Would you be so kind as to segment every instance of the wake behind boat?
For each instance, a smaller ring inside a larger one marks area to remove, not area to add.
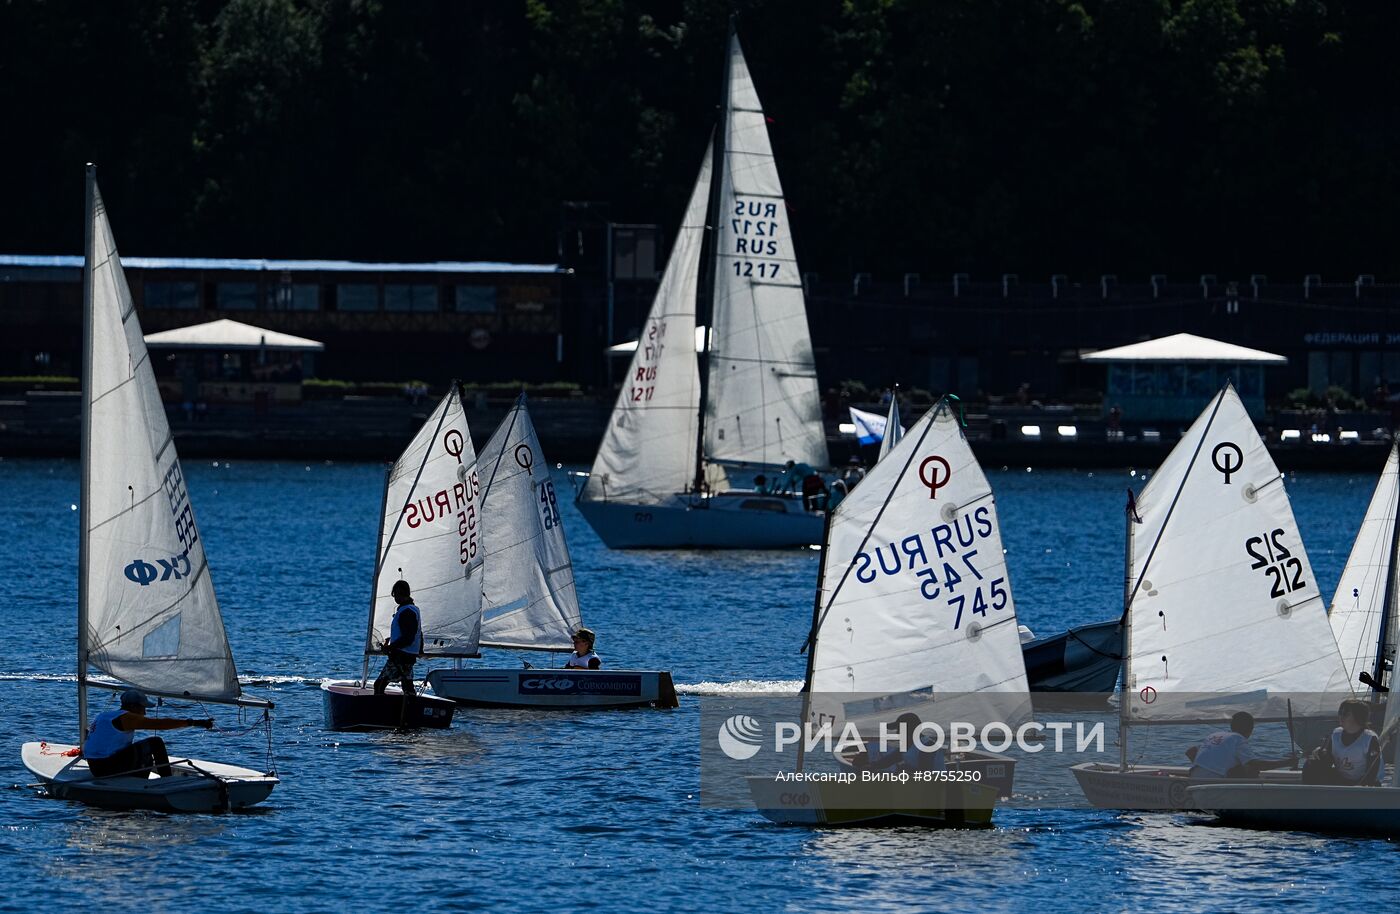
[[[746,484],[753,478],[778,472],[788,461],[820,470],[829,464],[802,283],[788,227],[788,216],[760,102],[732,27],[726,59],[723,111],[711,150],[707,150],[665,271],[591,471],[576,500],[581,513],[609,548],[769,548],[815,544],[822,533],[821,503],[801,490],[785,497]],[[713,313],[703,374],[693,345],[699,300],[707,301]],[[715,227],[706,246],[706,225]]]
[[[483,531],[481,648],[563,653],[573,651],[572,638],[580,632],[581,615],[570,557],[553,481],[523,394],[477,457],[483,483],[479,505],[490,518]],[[678,706],[669,672],[629,670],[539,669],[528,666],[511,669],[466,667],[433,670],[426,677],[434,692],[464,705],[483,707],[523,707],[556,710]]]
[[[145,697],[133,691],[123,696],[122,711],[99,715],[93,729],[106,725],[108,741],[126,744],[106,753],[88,740],[88,688],[135,688],[174,699],[262,708],[270,742],[270,702],[243,697],[191,502],[92,165],[87,166],[77,663],[79,743],[75,745],[46,741],[25,742],[20,758],[51,796],[111,809],[152,809],[170,812],[210,812],[245,808],[264,800],[279,782],[276,774],[203,760],[173,759],[167,777],[135,761],[133,769],[95,776],[91,765],[137,756],[143,747],[118,725],[132,708],[147,706]],[[110,675],[125,685],[88,681],[89,666]]]

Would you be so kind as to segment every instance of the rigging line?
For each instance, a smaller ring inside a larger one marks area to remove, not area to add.
[[[899,488],[899,483],[904,477],[931,430],[935,425],[939,414],[947,407],[946,397],[941,399],[931,419],[925,427],[917,443],[910,451],[905,463],[874,519],[823,609],[810,630],[801,650],[805,651],[813,642],[825,619],[856,563],[856,557],[862,552],[872,536],[888,506]]]
[[[1151,561],[1164,536],[1172,516],[1205,442],[1224,399],[1226,388],[1222,388],[1218,395],[1213,409],[1184,473],[1181,481],[1160,527],[1156,538],[1141,568],[1136,571],[1136,582],[1124,608],[1124,618],[1129,617],[1137,594],[1145,577]]]
[[[512,409],[510,423],[503,438],[495,463],[493,464],[491,476],[484,489],[481,496],[481,506],[484,513],[486,502],[502,461],[505,455],[506,448],[511,439],[511,435],[521,407],[519,403]],[[525,472],[529,473],[528,467]]]
[[[409,487],[408,494],[399,512],[394,528],[385,544],[378,561],[375,576],[376,582],[382,573],[390,549],[401,526],[408,507],[432,453],[432,443],[435,443],[450,410],[450,400],[454,399],[461,405],[459,389],[454,385],[443,405],[442,414],[425,450],[413,482]]]

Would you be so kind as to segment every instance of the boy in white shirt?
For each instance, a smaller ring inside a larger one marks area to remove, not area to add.
[[[1213,733],[1197,746],[1187,749],[1186,754],[1193,763],[1189,773],[1189,777],[1201,779],[1222,778],[1257,778],[1262,771],[1293,766],[1297,761],[1296,754],[1282,759],[1255,759],[1249,744],[1255,722],[1251,713],[1240,711],[1231,717],[1231,730]]]

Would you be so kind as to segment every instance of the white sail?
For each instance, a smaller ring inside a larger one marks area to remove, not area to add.
[[[91,402],[85,479],[87,563],[79,572],[85,577],[89,663],[116,678],[147,691],[229,701],[241,692],[190,498],[101,196],[94,188],[92,247],[87,253],[91,270],[91,357],[84,369],[84,384]]]
[[[1348,681],[1354,684],[1361,672],[1374,673],[1376,654],[1383,637],[1390,651],[1395,647],[1395,607],[1391,607],[1388,632],[1381,632],[1389,580],[1395,568],[1395,528],[1400,492],[1400,452],[1393,446],[1377,485],[1334,596],[1330,614],[1331,626],[1348,673]]]
[[[899,412],[898,397],[898,391],[892,391],[889,411],[886,419],[884,433],[881,443],[877,460],[883,460],[892,449],[898,444],[904,433]]]
[[[1227,385],[1194,423],[1144,489],[1135,506],[1142,522],[1133,533],[1131,565],[1131,652],[1127,690],[1131,718],[1142,720],[1224,719],[1238,709],[1279,718],[1291,713],[1332,712],[1337,704],[1319,693],[1347,691],[1346,676],[1279,472],[1234,388]]]
[[[482,595],[480,570],[484,554],[481,490],[477,461],[459,391],[455,382],[388,473],[381,529],[380,559],[374,586],[374,605],[367,651],[375,651],[388,637],[397,605],[391,594],[392,585],[401,578],[408,582],[422,618],[424,655],[471,656],[477,653],[480,630]]]
[[[884,461],[880,461],[832,514],[824,557],[823,587],[810,684],[814,710],[839,719],[853,714],[818,706],[837,692],[881,696],[871,708],[884,708],[964,693],[1001,693],[1010,703],[987,716],[1009,721],[1028,712],[1028,689],[1008,571],[1003,551],[993,493],[964,436],[957,419],[944,400],[922,417]]]
[[[775,466],[791,460],[817,467],[829,466],[812,345],[808,327],[801,277],[789,230],[788,215],[760,101],[736,36],[732,36],[729,51],[728,118],[724,129],[718,210],[713,214],[715,231],[714,298],[704,447],[707,458],[718,463]]]
[[[484,534],[483,597],[481,636],[483,646],[569,650],[571,633],[581,624],[572,566],[549,467],[522,396],[478,456],[478,473],[482,482],[481,507],[492,519]]]
[[[711,176],[711,153],[708,145],[702,164],[658,290],[581,498],[595,501],[615,500],[630,504],[659,504],[685,489],[694,480],[699,416],[699,380],[697,356],[692,341],[695,334],[697,284]]]

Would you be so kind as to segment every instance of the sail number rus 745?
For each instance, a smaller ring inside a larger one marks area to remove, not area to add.
[[[995,546],[990,509],[984,505],[945,524],[857,553],[853,575],[860,584],[871,584],[880,577],[913,572],[920,596],[929,601],[942,600],[954,614],[952,629],[958,630],[966,614],[986,617],[989,609],[999,611],[1007,609],[1011,603],[1005,577],[988,578],[979,567],[979,548]],[[999,546],[986,554],[1000,556]]]
[[[1301,559],[1294,555],[1281,541],[1286,532],[1281,528],[1275,528],[1266,535],[1251,537],[1245,541],[1245,550],[1252,559],[1251,570],[1260,570],[1271,582],[1270,598],[1280,598],[1287,594],[1304,588],[1307,584],[1303,577]]]

